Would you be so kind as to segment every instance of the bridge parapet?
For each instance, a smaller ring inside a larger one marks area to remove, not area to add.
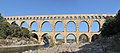
[[[115,14],[62,14],[60,15],[40,15],[28,16],[30,15],[26,16],[7,16],[5,17],[7,21],[8,20],[55,20],[64,19],[65,20],[70,19],[74,20],[83,19],[104,19],[104,17],[109,16],[113,17],[117,15]]]

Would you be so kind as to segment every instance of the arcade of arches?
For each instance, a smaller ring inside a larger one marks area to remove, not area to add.
[[[27,16],[8,16],[4,18],[8,21],[8,22],[12,24],[14,22],[15,22],[19,25],[17,26],[24,27],[28,28],[29,31],[32,31],[33,35],[34,33],[35,35],[34,37],[40,42],[44,41],[43,40],[43,35],[47,34],[46,33],[50,35],[50,36],[53,41],[53,42],[57,42],[58,41],[57,38],[59,39],[60,35],[63,42],[64,43],[77,42],[75,43],[83,42],[87,42],[96,41],[94,40],[98,38],[98,34],[100,33],[100,28],[102,28],[102,26],[105,21],[105,17],[108,16],[113,17],[114,19],[115,14],[64,14],[62,15],[43,15]],[[74,38],[73,39],[69,38],[69,36]],[[33,28],[38,28],[36,29],[31,29]],[[97,29],[95,30],[92,29]],[[26,27],[25,25],[26,23]]]

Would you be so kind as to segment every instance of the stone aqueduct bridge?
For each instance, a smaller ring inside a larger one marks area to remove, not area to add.
[[[36,34],[37,34],[38,38],[38,41],[41,42],[43,41],[42,38],[43,35],[47,33],[48,34],[49,34],[55,43],[56,39],[55,37],[59,34],[63,35],[64,37],[64,41],[66,44],[67,40],[68,39],[66,39],[68,34],[74,34],[76,42],[78,43],[81,36],[84,35],[87,37],[89,42],[91,42],[93,35],[101,33],[99,32],[101,31],[96,32],[92,32],[92,23],[95,21],[99,23],[99,28],[102,28],[102,26],[105,21],[105,17],[108,16],[113,17],[116,15],[114,14],[64,14],[58,15],[59,14],[55,15],[41,15],[27,16],[8,16],[4,18],[10,23],[14,22],[15,20],[20,27],[24,21],[28,24],[28,29],[31,31],[31,24],[34,22],[38,23],[38,26],[39,28],[37,32],[31,32]],[[76,27],[76,31],[74,32],[67,32],[66,30],[66,26],[68,22],[72,22],[71,21],[75,23]],[[42,26],[46,21],[50,23],[51,23],[52,27],[52,32],[42,32]],[[80,22],[86,22],[88,25],[88,32],[79,32],[78,30]],[[62,32],[56,32],[55,29],[55,24],[58,22],[62,22],[64,25],[64,31]]]

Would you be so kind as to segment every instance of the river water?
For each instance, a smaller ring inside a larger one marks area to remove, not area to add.
[[[46,48],[50,45],[48,44],[44,44],[46,45],[42,45],[30,46],[18,47],[6,48],[0,48],[0,53],[21,53],[25,51],[33,50],[40,49],[42,46]]]
[[[18,47],[5,48],[0,48],[0,53],[21,53],[25,51],[33,50],[40,49],[42,47],[46,48],[49,47],[49,41],[45,36],[44,38],[45,42],[44,43],[46,44],[42,45],[30,46]]]

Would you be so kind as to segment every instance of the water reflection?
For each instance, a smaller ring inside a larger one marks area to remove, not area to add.
[[[46,42],[43,46],[46,48],[50,47],[49,46],[48,42],[47,44]]]
[[[38,49],[42,47],[43,46],[37,45],[35,46],[28,46],[22,47],[18,47],[6,48],[0,48],[0,53],[21,53],[25,51]]]
[[[50,44],[49,45],[50,41],[45,35],[43,38],[44,41],[42,41],[46,44],[42,45],[30,46],[18,47],[6,48],[0,48],[0,53],[21,53],[26,51],[39,49],[45,47],[43,48],[47,48],[51,45]]]
[[[29,46],[19,47],[5,48],[0,48],[0,53],[21,53],[25,51],[34,50],[39,49],[45,47],[43,48],[48,48],[49,47],[49,43],[46,43],[43,45]]]
[[[42,45],[30,46],[18,47],[6,48],[0,48],[0,53],[21,53],[25,51],[34,50],[39,49],[45,47],[43,48],[48,48],[49,46],[49,40],[45,38],[43,39],[46,41],[42,41],[46,44]]]

